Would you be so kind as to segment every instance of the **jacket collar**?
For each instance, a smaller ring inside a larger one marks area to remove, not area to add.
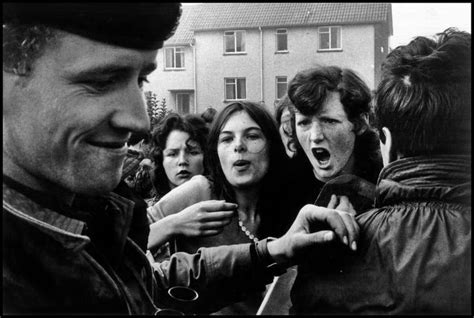
[[[71,217],[71,212],[53,210],[53,206],[47,206],[31,199],[28,195],[35,191],[25,187],[17,187],[11,179],[6,183],[4,178],[3,187],[3,205],[4,213],[10,213],[32,226],[39,228],[42,232],[50,236],[63,245],[67,249],[80,250],[91,241],[87,223],[83,220]],[[110,254],[115,255],[121,254],[127,237],[133,213],[133,202],[112,192],[110,195],[102,197],[106,203],[104,213],[107,213],[108,221],[107,226],[111,228],[110,235],[104,238],[110,246]]]
[[[441,201],[466,204],[470,205],[471,199],[471,167],[470,156],[456,155],[438,155],[434,156],[424,156],[404,158],[391,163],[382,170],[378,180],[375,206],[377,207],[402,201],[416,200]]]

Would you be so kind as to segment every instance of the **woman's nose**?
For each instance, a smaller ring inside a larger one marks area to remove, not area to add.
[[[187,165],[189,164],[188,160],[188,156],[185,152],[181,152],[178,157],[178,165]]]
[[[234,151],[240,153],[238,152],[242,152],[246,150],[245,144],[242,139],[243,138],[236,138],[234,147]]]
[[[316,122],[313,122],[311,127],[310,136],[310,140],[314,142],[318,142],[323,140],[324,138],[324,136],[322,128],[320,124]]]

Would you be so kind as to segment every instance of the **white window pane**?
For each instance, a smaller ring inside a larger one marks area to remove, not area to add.
[[[225,52],[235,52],[235,45],[234,36],[232,35],[226,35],[225,38]]]
[[[236,46],[237,46],[236,50],[237,52],[241,52],[245,51],[245,40],[244,33],[242,32],[236,32],[236,42],[237,42]]]
[[[177,95],[178,99],[178,111],[183,114],[189,113],[190,103],[190,98],[189,94],[179,94]]]
[[[319,39],[320,39],[319,43],[320,45],[320,49],[329,49],[329,34],[327,33],[321,33]]]
[[[287,34],[278,34],[277,37],[277,50],[279,51],[283,51],[287,50]]]
[[[165,55],[166,63],[165,67],[168,68],[172,68],[173,66],[173,53],[174,53],[172,48],[168,48],[166,49],[165,50]]]
[[[230,85],[226,79],[226,95],[225,99],[235,99],[235,85],[231,84]]]
[[[183,68],[184,66],[184,53],[177,53],[176,58],[176,68]]]
[[[278,99],[282,98],[285,94],[287,90],[287,77],[277,77],[276,80],[277,94],[276,94],[277,99]]]
[[[339,48],[340,46],[340,40],[339,42],[340,37],[339,32],[339,28],[331,28],[331,48]]]
[[[277,85],[277,97],[278,99],[282,98],[285,94],[287,89],[287,85],[285,84],[281,84],[281,83]]]
[[[237,98],[240,99],[246,99],[245,84],[245,79],[238,79],[237,92]]]

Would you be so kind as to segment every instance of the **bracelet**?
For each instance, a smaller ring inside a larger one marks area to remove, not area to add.
[[[258,259],[266,268],[273,276],[279,276],[285,273],[287,268],[285,265],[276,263],[271,256],[268,251],[267,245],[268,241],[272,241],[277,238],[269,237],[265,239],[255,243],[255,247],[256,255]]]

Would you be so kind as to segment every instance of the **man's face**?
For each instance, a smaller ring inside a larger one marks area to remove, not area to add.
[[[58,39],[57,45],[50,46],[34,64],[32,73],[27,77],[21,77],[10,74],[4,75],[3,145],[4,163],[4,173],[17,180],[39,190],[47,190],[52,185],[77,193],[94,194],[107,193],[114,189],[119,182],[124,158],[127,152],[126,143],[132,131],[142,131],[150,128],[141,87],[146,77],[155,67],[156,50],[135,50],[112,46],[71,34],[66,33]]]
[[[331,92],[319,111],[313,116],[305,116],[297,111],[295,115],[296,133],[299,142],[312,165],[316,178],[321,181],[326,182],[339,175],[353,172],[354,157],[353,153],[356,135],[354,131],[354,125],[349,120],[343,106],[340,101],[340,96],[338,92]]]

